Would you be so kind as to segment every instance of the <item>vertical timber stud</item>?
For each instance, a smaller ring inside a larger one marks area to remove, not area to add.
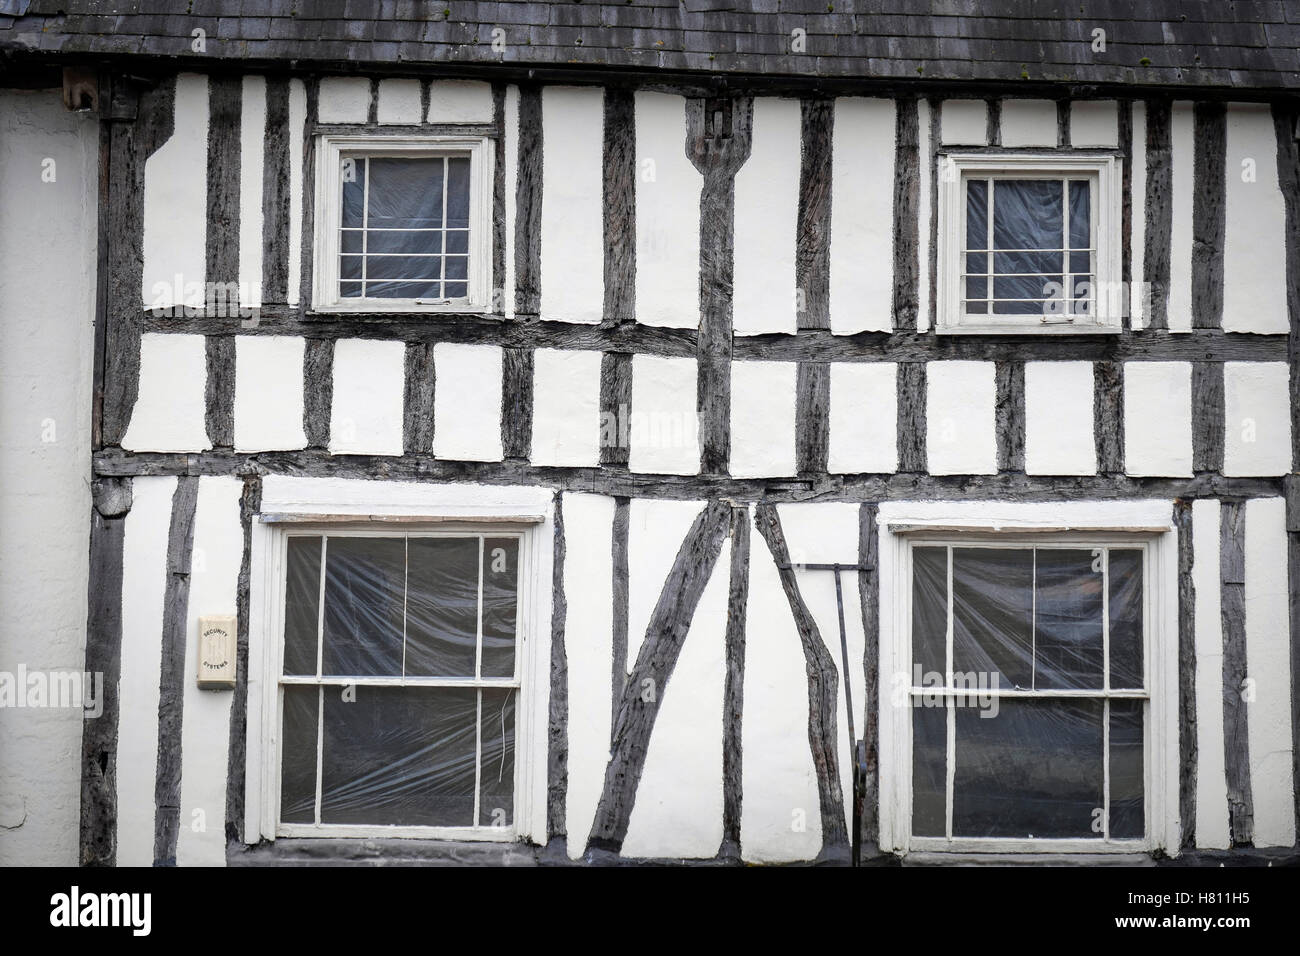
[[[1094,436],[1098,474],[1123,476],[1125,469],[1123,439],[1123,362],[1115,361],[1094,362]]]
[[[700,202],[700,252],[699,285],[700,317],[697,353],[697,404],[702,475],[726,475],[730,453],[730,372],[733,322],[734,176],[749,156],[751,144],[752,98],[688,98],[686,154],[703,178]]]
[[[288,281],[300,283],[298,312],[300,316],[310,310],[313,299],[313,284],[314,256],[311,252],[314,246],[315,198],[315,166],[316,160],[315,133],[319,112],[319,78],[310,77],[305,80],[306,113],[302,144],[302,189],[301,206],[303,219],[301,223],[291,223],[290,228],[301,228],[300,276],[288,276]]]
[[[435,381],[435,371],[433,354],[434,342],[407,342],[405,346],[404,366],[403,445],[405,455],[425,455],[431,452],[433,440]]]
[[[604,94],[603,182],[604,296],[602,325],[611,330],[635,322],[636,234],[636,202],[635,101],[632,90],[607,87]],[[632,358],[630,353],[606,351],[602,356],[600,393],[601,411],[600,465],[626,468],[629,456],[627,431],[630,423]]]
[[[116,781],[122,624],[122,590],[125,517],[133,503],[131,478],[98,478],[93,481],[89,560],[87,637],[84,668],[87,673],[104,675],[103,712],[97,720],[83,720],[79,856],[81,866],[113,866],[116,862],[117,790]]]
[[[996,392],[996,411],[995,416],[998,471],[1023,473],[1025,468],[1025,367],[1023,362],[1010,360],[995,362]]]
[[[1163,98],[1146,101],[1146,168],[1144,276],[1149,288],[1149,307],[1147,313],[1147,328],[1167,330],[1172,228],[1172,186],[1171,101]]]
[[[726,672],[724,690],[723,735],[723,835],[718,854],[720,859],[739,863],[741,857],[741,826],[743,802],[743,713],[746,628],[750,542],[750,514],[747,506],[733,506],[731,510],[731,541],[727,621],[725,642]]]
[[[1253,798],[1250,771],[1247,703],[1244,697],[1247,675],[1244,587],[1245,567],[1245,503],[1240,500],[1223,500],[1221,510],[1221,613],[1223,633],[1223,686],[1225,763],[1231,846],[1250,846],[1253,842]]]
[[[290,168],[289,81],[286,76],[269,76],[266,85],[266,119],[264,140],[262,265],[263,285],[262,290],[264,303],[283,304],[287,302],[288,277],[287,273],[290,221]]]
[[[207,291],[203,313],[210,318],[223,318],[242,305],[238,282],[239,272],[242,79],[238,74],[209,77],[209,126],[207,150],[207,221],[205,250]],[[231,449],[234,443],[235,340],[233,335],[208,335],[205,340],[206,363],[205,418],[208,440],[214,449]]]
[[[611,688],[611,742],[617,719],[618,710],[627,682],[627,665],[629,625],[629,579],[630,497],[616,497],[612,531],[611,553],[612,563],[612,649]]]
[[[618,854],[626,835],[654,724],[695,611],[715,566],[730,524],[732,509],[727,503],[715,500],[708,503],[687,532],[649,620],[646,633],[619,704],[610,759],[607,764],[602,791],[587,844],[587,857],[590,862],[593,852]]]
[[[140,340],[139,316],[143,299],[143,207],[145,162],[154,151],[171,137],[174,127],[174,79],[139,94],[129,81],[119,79],[113,83],[113,99],[110,105],[110,207],[108,219],[111,236],[99,237],[107,246],[108,277],[101,424],[101,437],[104,446],[118,446],[129,424],[139,387]]]
[[[879,505],[875,502],[863,502],[859,508],[859,569],[857,577],[864,639],[864,728],[863,732],[864,760],[861,798],[862,802],[860,844],[873,849],[878,846],[878,717],[880,676],[879,671],[879,594],[877,518]]]
[[[1222,471],[1224,461],[1225,421],[1224,367],[1221,361],[1194,361],[1192,367],[1193,470],[1197,473],[1204,472],[1217,473]]]
[[[1272,110],[1277,146],[1277,165],[1285,212],[1285,264],[1289,329],[1288,346],[1290,411],[1293,424],[1300,415],[1300,146],[1297,142],[1297,123],[1300,118],[1295,106],[1275,103]],[[1293,784],[1297,841],[1300,846],[1300,601],[1294,597],[1300,593],[1300,479],[1293,473],[1284,479],[1288,547],[1291,685],[1292,689]],[[1292,471],[1300,466],[1300,429],[1292,425]]]
[[[503,351],[502,380],[502,416],[500,425],[503,454],[506,460],[527,461],[531,450],[534,391],[533,381],[534,365],[534,351],[530,348],[507,347]]]
[[[1179,685],[1179,813],[1181,821],[1180,849],[1193,848],[1196,828],[1196,799],[1198,764],[1198,747],[1196,707],[1195,592],[1193,569],[1195,559],[1193,538],[1192,505],[1190,500],[1179,499],[1174,502],[1173,519],[1177,532],[1178,562],[1178,663]]]
[[[303,374],[304,399],[303,412],[304,430],[309,450],[327,450],[330,443],[331,414],[333,383],[333,364],[335,340],[331,338],[319,339],[309,338],[305,340]]]
[[[565,633],[567,606],[564,585],[564,569],[566,549],[562,494],[556,490],[553,500],[554,513],[550,683],[548,719],[547,798],[547,848],[554,844],[558,856],[564,856],[566,847],[566,799],[568,782],[568,678]]]
[[[1225,221],[1226,111],[1223,103],[1198,102],[1194,110],[1195,126],[1194,149],[1191,286],[1192,328],[1197,329],[1217,329],[1222,325]]]
[[[158,740],[156,769],[154,866],[175,866],[180,819],[183,703],[186,683],[185,654],[189,607],[189,591],[195,517],[199,477],[180,476],[174,491],[167,547],[162,626],[162,639],[158,715]]]
[[[829,330],[829,257],[831,210],[832,147],[834,112],[833,100],[804,98],[801,102],[801,165],[796,245],[796,281],[797,325],[799,329]],[[828,468],[830,365],[825,362],[800,361],[797,368],[796,411],[796,464],[798,474],[824,474]]]
[[[916,331],[919,296],[918,219],[920,204],[920,172],[918,102],[913,96],[896,99],[896,142],[893,226],[894,281],[893,298],[893,327],[898,332]]]
[[[521,88],[519,107],[519,138],[517,163],[515,260],[516,288],[515,321],[536,320],[540,309],[540,254],[542,201],[542,162],[543,140],[541,90],[535,86]],[[508,460],[526,461],[530,455],[532,430],[534,353],[530,347],[507,347],[503,350],[501,439],[504,457]]]
[[[897,433],[900,473],[924,474],[927,468],[927,364],[920,361],[898,363],[897,369]]]
[[[241,563],[237,583],[236,611],[237,615],[236,682],[231,703],[228,760],[225,831],[228,846],[242,842],[244,837],[245,779],[246,772],[249,629],[249,617],[251,586],[251,530],[253,517],[260,512],[262,483],[258,474],[245,474],[240,503],[240,515],[243,540]]]
[[[805,661],[808,689],[808,735],[812,759],[816,774],[823,843],[819,859],[848,859],[849,847],[836,749],[838,745],[837,722],[839,683],[837,667],[800,592],[776,507],[768,502],[756,505],[755,523],[775,562],[799,634]]]

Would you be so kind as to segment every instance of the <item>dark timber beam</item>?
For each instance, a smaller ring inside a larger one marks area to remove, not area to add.
[[[1249,752],[1248,711],[1245,696],[1248,673],[1245,622],[1245,503],[1240,500],[1224,500],[1221,507],[1221,617],[1223,632],[1222,688],[1224,712],[1224,743],[1230,839],[1233,847],[1253,845],[1253,799]]]
[[[1172,225],[1172,171],[1171,102],[1166,99],[1151,99],[1146,102],[1146,166],[1144,278],[1150,289],[1146,323],[1150,329],[1167,329]]]
[[[738,862],[741,858],[741,827],[743,800],[743,737],[742,730],[750,542],[750,515],[747,507],[732,507],[731,512],[731,542],[727,620],[725,643],[726,674],[724,688],[723,732],[723,835],[718,854],[719,858]]]
[[[893,266],[894,285],[893,296],[894,328],[903,332],[916,330],[919,298],[919,241],[918,222],[920,203],[921,159],[919,151],[918,101],[912,97],[901,97],[895,100],[896,112],[893,236],[894,261]]]
[[[225,830],[228,845],[242,843],[244,839],[245,783],[246,776],[249,631],[249,616],[251,593],[251,531],[252,517],[261,511],[261,479],[255,476],[246,476],[240,502],[240,516],[243,539],[241,562],[237,582],[237,620],[236,683],[231,700]]]
[[[1195,122],[1194,149],[1191,286],[1191,319],[1193,328],[1216,328],[1221,326],[1223,300],[1226,175],[1226,109],[1223,103],[1197,102],[1194,111]]]
[[[1195,557],[1193,539],[1192,501],[1179,499],[1174,504],[1173,519],[1177,534],[1178,556],[1178,628],[1179,748],[1179,809],[1182,827],[1180,849],[1191,849],[1195,846],[1198,757],[1196,702],[1195,589],[1193,570]]]
[[[554,843],[560,851],[564,850],[567,836],[566,817],[566,802],[568,782],[568,675],[565,636],[567,609],[564,581],[566,546],[562,495],[557,491],[554,496],[554,517],[550,670],[548,716],[547,797],[547,834],[548,846]]]
[[[685,537],[663,587],[620,702],[610,760],[606,769],[604,783],[586,849],[618,854],[624,840],[648,750],[651,733],[695,611],[717,561],[731,521],[731,507],[717,500],[710,502],[697,517]]]
[[[209,129],[207,149],[207,214],[205,248],[206,281],[221,290],[235,290],[239,279],[242,79],[239,75],[221,76],[209,76]],[[213,447],[230,448],[234,445],[235,337],[227,334],[207,336],[205,340],[206,373],[205,398],[205,421],[208,440]],[[208,292],[204,302],[214,299],[232,309],[238,296],[225,294],[218,297]]]
[[[877,519],[879,505],[875,502],[863,502],[859,509],[859,553],[858,590],[864,636],[864,721],[865,765],[863,769],[863,783],[860,843],[870,848],[878,845],[879,682],[879,591]]]

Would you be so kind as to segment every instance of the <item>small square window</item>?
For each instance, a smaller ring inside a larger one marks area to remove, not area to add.
[[[432,138],[409,139],[324,136],[320,137],[314,307],[319,310],[354,311],[482,311],[489,307],[491,249],[490,210],[491,154],[486,139]]]
[[[1027,333],[1049,331],[1097,332],[1118,331],[1127,297],[1122,287],[1120,268],[1119,161],[1105,155],[1040,156],[975,154],[946,156],[941,163],[939,296],[937,332]]]

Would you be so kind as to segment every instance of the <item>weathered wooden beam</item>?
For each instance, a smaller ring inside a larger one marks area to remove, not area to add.
[[[1192,367],[1192,396],[1193,471],[1222,472],[1224,462],[1225,418],[1224,370],[1222,363],[1206,362],[1193,362]]]
[[[304,384],[303,411],[304,432],[310,449],[327,450],[330,442],[330,435],[333,389],[333,366],[335,341],[331,339],[307,339],[304,350],[303,379]]]
[[[731,512],[731,540],[727,621],[725,644],[726,673],[724,687],[723,734],[723,835],[718,854],[720,858],[736,861],[741,859],[741,827],[743,803],[743,715],[747,601],[748,595],[750,541],[750,516],[748,507],[732,507]]]
[[[1249,754],[1248,710],[1245,698],[1248,676],[1245,625],[1245,506],[1242,500],[1224,500],[1221,506],[1220,566],[1221,618],[1223,633],[1223,664],[1224,743],[1230,837],[1233,846],[1253,845],[1253,799]]]
[[[839,678],[835,663],[822,638],[819,629],[800,592],[777,510],[769,502],[760,502],[755,509],[755,523],[776,564],[781,581],[800,639],[805,661],[808,686],[808,740],[816,774],[824,853],[837,852],[849,844],[836,749],[838,744],[837,719],[839,696]]]
[[[567,838],[566,805],[568,782],[568,675],[565,633],[567,606],[564,582],[566,547],[562,494],[557,491],[554,496],[554,517],[550,670],[548,716],[547,795],[547,838],[562,848]]]
[[[878,502],[863,502],[859,508],[858,556],[860,568],[857,575],[859,601],[864,637],[863,671],[864,675],[864,721],[863,740],[865,747],[860,840],[863,845],[874,846],[878,844],[879,691],[879,590],[877,521]]]
[[[1171,104],[1168,99],[1151,99],[1146,101],[1146,176],[1144,248],[1144,278],[1150,290],[1146,324],[1150,329],[1167,329],[1172,227],[1172,167]]]
[[[624,840],[648,750],[651,733],[695,611],[714,568],[730,524],[731,508],[725,502],[712,500],[697,517],[685,537],[663,587],[620,702],[614,733],[614,742],[586,849],[618,853]]]
[[[901,473],[924,473],[927,469],[927,366],[923,363],[901,363],[897,370],[897,438],[899,462],[898,468]]]
[[[307,185],[315,182],[316,148],[316,128],[319,122],[319,77],[309,76],[304,80],[306,104],[305,115],[305,127],[302,144],[303,155],[301,164],[303,184],[301,198],[302,223],[290,223],[290,228],[297,228],[301,230],[299,275],[288,275],[288,282],[299,284],[299,311],[304,312],[310,308],[313,300],[314,265],[315,199],[315,190]]]
[[[1063,98],[1056,101],[1057,140],[1057,148],[1065,149],[1071,147],[1071,133],[1070,129],[1071,113],[1071,101],[1067,98]]]
[[[207,148],[207,217],[205,237],[206,281],[223,290],[234,289],[239,280],[242,78],[237,75],[215,75],[209,77],[209,134]],[[211,335],[205,339],[206,372],[205,399],[205,421],[208,438],[213,447],[233,447],[233,415],[235,380],[235,339],[229,335]],[[224,296],[224,305],[234,304],[235,296]]]
[[[173,496],[167,550],[161,639],[162,643],[158,711],[158,740],[156,766],[154,866],[174,866],[180,824],[182,756],[181,751],[185,677],[185,658],[193,536],[199,479],[187,476],[179,478]]]
[[[290,228],[290,159],[289,80],[286,76],[268,76],[266,82],[266,118],[264,135],[262,211],[263,215],[262,256],[262,305],[287,303],[288,278],[287,274]]]
[[[916,330],[919,298],[919,242],[918,221],[920,205],[921,161],[919,150],[918,101],[912,97],[901,97],[896,100],[896,140],[893,225],[893,247],[894,251],[893,328],[904,332]]]
[[[1198,753],[1196,694],[1195,600],[1192,502],[1179,498],[1174,504],[1173,519],[1177,533],[1178,555],[1178,605],[1179,769],[1179,809],[1182,829],[1179,847],[1189,849],[1195,846]]]
[[[123,555],[125,518],[132,504],[132,483],[130,478],[104,478],[93,480],[89,551],[87,630],[84,670],[103,679],[102,712],[97,719],[82,721],[82,759],[80,789],[79,860],[81,866],[112,866],[116,865],[117,767],[120,696],[118,692],[121,668]]]
[[[533,386],[534,350],[523,348],[508,348],[503,351],[502,380],[502,413],[500,425],[503,452],[506,458],[512,460],[527,460],[531,452],[534,390]]]
[[[602,182],[604,257],[603,263],[604,291],[603,314],[605,323],[615,325],[635,321],[636,249],[636,172],[635,103],[633,91],[624,88],[606,87],[604,97],[603,178]]]
[[[242,843],[244,839],[245,785],[246,778],[249,622],[251,588],[252,518],[261,511],[261,479],[253,475],[245,477],[240,503],[240,517],[243,540],[241,561],[237,582],[236,602],[237,624],[236,681],[231,700],[228,757],[225,827],[227,843]]]
[[[626,688],[629,641],[629,588],[630,498],[621,496],[616,498],[611,538],[612,581],[611,714],[611,743],[617,721],[619,705]]]
[[[1125,469],[1123,432],[1124,422],[1123,362],[1094,362],[1094,439],[1099,474],[1108,475],[1122,475]]]
[[[602,357],[600,392],[601,436],[599,444],[601,466],[626,468],[629,458],[629,435],[632,400],[632,355],[620,352],[603,352]]]
[[[432,343],[408,342],[405,347],[404,362],[403,441],[404,452],[408,455],[427,454],[431,452],[434,434],[434,403],[436,383]]]
[[[799,474],[825,474],[828,466],[830,431],[830,364],[821,362],[799,362],[796,375],[796,466]]]
[[[795,269],[798,309],[796,317],[798,328],[829,329],[829,260],[831,212],[832,146],[834,119],[834,104],[831,99],[801,99],[801,162],[797,218]]]
[[[1025,468],[1025,371],[1023,363],[1003,361],[995,364],[996,395],[995,408],[995,425],[997,456],[997,466],[1000,471],[1014,471],[1023,472]]]
[[[528,84],[520,89],[515,218],[515,315],[517,319],[537,316],[540,310],[540,262],[542,195],[542,162],[543,140],[541,88]]]
[[[1191,318],[1193,328],[1216,328],[1221,325],[1223,306],[1224,248],[1226,213],[1226,110],[1223,103],[1198,102],[1193,110],[1195,120],[1193,186],[1191,287]]]

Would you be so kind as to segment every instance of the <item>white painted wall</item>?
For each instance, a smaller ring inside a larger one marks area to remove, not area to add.
[[[885,362],[856,363],[840,362],[831,364],[830,388],[828,470],[832,473],[889,473],[897,470],[897,364]]]
[[[89,520],[89,453],[97,220],[98,125],[93,115],[66,112],[56,90],[0,92],[0,177],[9,187],[0,209],[0,489],[0,671],[80,671],[84,668]],[[0,723],[0,866],[77,865],[82,714],[74,709],[1,709]],[[53,182],[41,178],[52,160]]]
[[[1168,327],[1171,331],[1183,332],[1191,330],[1191,277],[1194,171],[1194,108],[1192,102],[1174,102],[1171,112],[1171,169],[1172,181],[1170,202],[1172,207],[1171,244],[1169,264],[1170,281],[1167,307]]]
[[[158,713],[161,667],[163,601],[167,577],[166,558],[172,506],[178,479],[170,477],[144,477],[132,479],[133,503],[126,520],[123,552],[121,669],[117,693],[121,703],[118,723],[116,857],[118,866],[152,866],[154,861],[155,795],[157,775]]]
[[[734,477],[791,476],[796,473],[795,446],[796,390],[797,366],[794,362],[747,361],[732,363],[730,423],[731,439],[730,474]]]
[[[511,85],[506,88],[504,134],[505,156],[504,170],[505,182],[505,232],[509,245],[505,259],[504,282],[501,305],[505,316],[515,316],[515,257],[512,253],[515,234],[516,212],[516,196],[518,171],[519,119],[519,87]]]
[[[1224,362],[1225,425],[1225,452],[1223,474],[1233,476],[1273,476],[1289,474],[1292,465],[1289,367],[1285,362]]]
[[[1292,846],[1296,838],[1292,762],[1291,696],[1287,564],[1287,542],[1285,530],[1285,504],[1282,498],[1251,499],[1245,505],[1245,598],[1247,677],[1253,684],[1253,699],[1246,697],[1251,781],[1254,815],[1254,846]]]
[[[266,78],[258,74],[243,77],[241,99],[239,226],[239,259],[238,263],[239,299],[242,308],[259,308],[262,301],[263,240],[263,193],[264,147],[266,136]]]
[[[944,145],[970,145],[983,146],[987,145],[988,105],[983,99],[949,99],[943,101],[941,112],[941,139]]]
[[[401,342],[343,339],[335,343],[333,366],[333,387],[329,449],[331,454],[401,455],[403,446],[402,436],[404,392],[405,345]]]
[[[303,159],[307,103],[305,86],[303,80],[294,78],[289,81],[288,99],[290,203],[287,273],[287,301],[289,305],[297,305],[300,300],[302,257],[302,198],[306,187],[304,182]]]
[[[1056,102],[1048,100],[1018,99],[1008,98],[1001,101],[1001,138],[1003,147],[1055,147],[1057,143],[1057,115]]]
[[[1113,100],[1073,100],[1070,109],[1070,140],[1072,148],[1101,147],[1115,147],[1119,146],[1118,133],[1118,114],[1117,103]],[[1135,138],[1134,143],[1136,149],[1139,141]]]
[[[180,73],[175,82],[174,120],[173,135],[146,159],[143,207],[143,301],[147,307],[162,309],[180,305],[202,308],[205,299],[206,261],[208,118],[208,83],[205,75]]]
[[[590,323],[600,323],[603,313],[604,282],[603,191],[603,88],[544,86],[542,93],[543,148],[540,270],[541,274],[541,315],[542,319]]]
[[[973,361],[941,361],[927,363],[927,443],[928,469],[931,474],[991,474],[997,471],[995,420],[996,387],[994,363]]]
[[[612,498],[585,494],[564,494],[563,503],[566,548],[563,574],[567,607],[565,622],[565,648],[568,665],[568,788],[566,800],[567,849],[571,858],[579,858],[583,853],[601,793],[610,749],[612,692],[612,525],[615,505]]]
[[[1196,682],[1197,772],[1195,838],[1197,847],[1227,849],[1230,843],[1225,763],[1224,731],[1223,640],[1221,613],[1220,548],[1220,504],[1216,499],[1194,501],[1192,506],[1194,613],[1194,641],[1196,660]]]
[[[1223,328],[1229,331],[1286,334],[1289,328],[1286,294],[1286,241],[1285,210],[1278,182],[1276,134],[1269,105],[1237,103],[1229,105],[1226,116],[1225,217],[1223,291]]]
[[[421,89],[421,81],[414,79],[384,79],[379,82],[377,112],[377,119],[380,124],[403,125],[419,124],[422,118]]]
[[[1144,101],[1135,101],[1132,105],[1132,122],[1131,231],[1131,284],[1129,300],[1132,329],[1144,329],[1149,308],[1150,293],[1145,284],[1145,204],[1147,183],[1146,178],[1146,110]]]
[[[1191,365],[1185,362],[1125,362],[1124,367],[1124,443],[1126,473],[1132,476],[1192,476]]]
[[[566,466],[598,466],[602,431],[600,404],[600,376],[602,353],[594,351],[538,349],[534,352],[534,381],[531,462],[535,465]],[[611,423],[605,430],[616,436],[617,423]]]
[[[684,97],[647,91],[635,93],[636,167],[636,298],[638,322],[649,325],[686,328],[698,328],[699,316],[698,284],[701,177],[685,154],[686,122]]]
[[[1094,371],[1092,362],[1026,362],[1025,367],[1025,470],[1027,474],[1060,475],[1091,475],[1097,472],[1094,432]]]
[[[698,419],[696,409],[696,390],[697,372],[695,359],[661,357],[636,353],[632,363],[632,406],[629,431],[629,470],[636,472],[683,474],[696,474],[699,469]]]
[[[500,428],[502,409],[502,350],[495,346],[437,343],[434,348],[435,382],[435,403],[433,453],[440,458],[476,461],[499,461],[503,456]]]
[[[834,334],[850,334],[863,331],[889,331],[892,327],[893,263],[893,188],[864,188],[865,182],[892,183],[895,158],[895,105],[892,99],[846,97],[836,99],[832,151],[831,215],[829,301],[831,327]],[[871,170],[870,181],[863,173]]]
[[[734,274],[733,327],[736,334],[793,333],[797,328],[795,258],[801,160],[801,107],[798,99],[755,97],[753,104],[751,155],[736,174],[734,188]]]
[[[319,83],[318,118],[321,123],[364,123],[368,120],[370,101],[370,78],[365,76],[323,77]]]
[[[491,84],[479,81],[440,80],[430,82],[430,99],[427,117],[429,123],[483,123],[492,121],[493,113]]]
[[[196,679],[199,617],[211,615],[235,615],[237,585],[243,547],[240,502],[243,485],[239,479],[226,477],[201,477],[196,505],[185,651],[181,760],[180,822],[177,847],[177,865],[222,866],[225,862],[225,818],[231,705],[233,694],[230,690],[199,690]]]
[[[918,119],[918,145],[920,160],[920,201],[918,205],[918,292],[917,331],[922,332],[928,331],[931,326],[931,313],[935,303],[930,293],[930,274],[931,222],[935,212],[931,197],[932,187],[931,182],[935,172],[934,164],[930,159],[932,153],[930,108],[927,100],[920,100],[917,105]],[[889,219],[892,225],[892,211]]]
[[[305,448],[307,443],[303,424],[304,396],[303,370],[305,343],[302,338],[291,336],[236,336],[236,350],[234,407],[234,448],[238,452]]]
[[[128,428],[121,441],[122,448],[134,451],[160,451],[193,452],[210,448],[206,432],[205,413],[206,356],[204,336],[191,334],[147,333],[141,337],[139,385],[137,397]]]
[[[629,506],[629,575],[628,655],[625,670],[630,673],[644,641],[651,616],[662,592],[668,575],[688,531],[705,506],[704,502],[643,499],[633,498]]]

